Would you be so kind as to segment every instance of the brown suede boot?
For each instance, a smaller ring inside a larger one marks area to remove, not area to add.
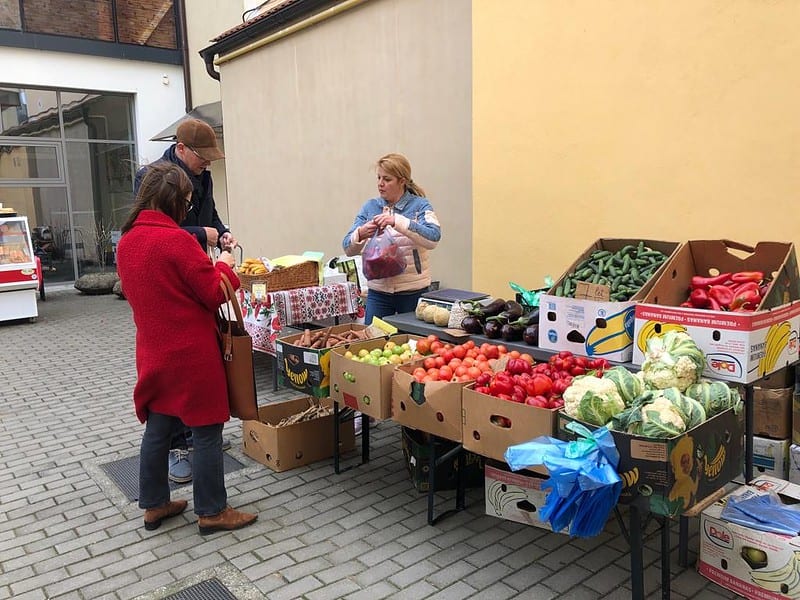
[[[199,532],[202,536],[218,531],[239,529],[249,525],[256,521],[258,515],[238,511],[228,506],[223,511],[216,515],[210,516],[202,516],[198,518]]]
[[[154,530],[160,527],[162,521],[167,518],[181,514],[186,509],[188,502],[185,500],[179,500],[177,501],[170,501],[166,504],[160,507],[145,510],[144,519],[144,523],[145,529],[149,531]]]

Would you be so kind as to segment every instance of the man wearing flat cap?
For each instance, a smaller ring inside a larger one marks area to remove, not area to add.
[[[233,248],[237,242],[218,216],[213,195],[213,184],[211,174],[207,169],[212,161],[224,158],[224,154],[218,148],[214,129],[202,120],[190,118],[179,123],[176,134],[176,142],[166,150],[160,160],[171,162],[182,167],[189,176],[194,188],[191,207],[181,227],[193,234],[205,251],[206,247]],[[134,197],[138,191],[140,182],[147,169],[146,165],[137,172],[134,187]]]
[[[175,143],[166,150],[160,160],[177,164],[186,172],[193,185],[191,204],[186,217],[180,225],[197,239],[204,251],[208,248],[218,247],[222,249],[231,249],[237,245],[236,240],[222,222],[216,210],[213,194],[213,186],[211,174],[207,169],[212,161],[224,158],[224,154],[218,148],[214,130],[205,121],[190,118],[183,121],[178,125]],[[183,484],[192,480],[192,465],[188,458],[192,430],[186,428],[173,435],[169,457],[169,479]],[[139,187],[148,167],[144,166],[136,172],[134,187],[134,197],[138,192]],[[224,440],[223,447],[230,444],[229,440]]]

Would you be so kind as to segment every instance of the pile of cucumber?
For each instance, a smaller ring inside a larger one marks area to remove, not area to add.
[[[585,259],[576,265],[575,269],[565,277],[555,290],[555,296],[574,297],[578,281],[609,286],[609,300],[614,301],[626,301],[636,294],[662,264],[667,260],[668,256],[661,252],[647,247],[642,240],[638,245],[627,245],[615,252],[607,250],[595,250]]]

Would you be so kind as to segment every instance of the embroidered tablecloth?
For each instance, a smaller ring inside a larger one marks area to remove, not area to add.
[[[364,308],[360,302],[357,286],[351,282],[309,287],[267,293],[266,297],[258,300],[247,291],[240,289],[238,295],[244,318],[245,328],[252,338],[254,350],[265,352],[274,356],[276,352],[275,341],[281,334],[282,329],[287,326],[338,317],[346,322],[348,320],[355,321],[364,314]]]

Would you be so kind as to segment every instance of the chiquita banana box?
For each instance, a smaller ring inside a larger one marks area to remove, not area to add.
[[[732,408],[716,415],[682,434],[666,439],[657,439],[615,431],[610,431],[621,457],[617,469],[623,482],[619,503],[634,504],[642,510],[665,516],[676,517],[742,474],[744,421],[743,414],[736,415]],[[570,440],[575,436],[566,429],[566,424],[575,419],[562,412],[559,416],[558,435],[560,439]],[[597,427],[582,423],[591,429]]]
[[[540,296],[539,328],[539,347],[559,351],[566,350],[578,355],[605,358],[612,361],[627,362],[631,360],[633,348],[635,305],[646,293],[680,247],[678,242],[611,238],[597,240],[572,264],[547,293]]]
[[[777,494],[782,503],[791,505],[800,502],[800,486],[768,476],[759,476],[747,485],[739,487],[716,503],[705,509],[701,515],[699,553],[697,568],[700,574],[721,586],[747,598],[756,598],[765,600],[795,598],[800,598],[800,537],[758,530],[722,519],[722,512],[730,497],[735,496],[740,500],[756,495]]]

